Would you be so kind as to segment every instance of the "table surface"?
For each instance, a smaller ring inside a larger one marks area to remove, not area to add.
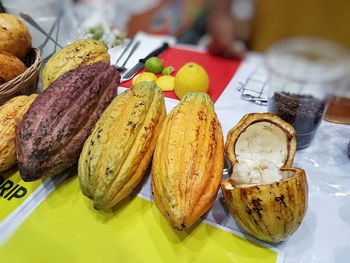
[[[323,121],[311,146],[296,153],[294,166],[305,169],[307,175],[309,187],[309,204],[306,216],[297,232],[284,242],[273,246],[267,244],[257,243],[271,248],[278,253],[277,261],[294,262],[347,262],[350,257],[350,161],[347,156],[347,146],[350,135],[350,126],[335,124]],[[224,137],[239,120],[245,114],[253,112],[267,112],[266,107],[242,100],[238,88],[240,82],[244,81],[251,72],[262,65],[262,58],[260,54],[251,53],[247,57],[215,104],[215,108],[223,129]],[[50,181],[23,211],[17,211],[16,220],[0,224],[0,241],[3,241],[4,249],[0,249],[0,256],[3,252],[6,259],[10,252],[6,253],[6,249],[14,249],[14,242],[24,242],[30,248],[30,239],[19,241],[24,233],[35,235],[42,223],[45,227],[45,222],[37,222],[51,212],[58,213],[57,207],[45,199],[56,186],[57,182]],[[252,240],[243,234],[222,204],[222,195],[220,191],[213,207],[204,217],[205,222],[221,229],[225,229],[236,234],[241,238]],[[148,177],[140,191],[140,197],[152,200],[151,192],[150,177]],[[148,47],[144,50],[145,55],[165,39],[157,37],[157,41],[148,40],[142,43]],[[177,104],[177,100],[166,98],[166,104],[168,113]],[[14,234],[13,233],[44,199],[45,200],[34,215],[30,216]],[[119,51],[111,50],[112,62],[116,59]],[[247,257],[244,261],[256,263],[257,259]],[[57,189],[58,193],[65,194],[65,190]],[[142,57],[142,53],[138,53],[137,57]],[[140,262],[137,260],[129,260],[133,262]],[[139,201],[132,202],[140,205]],[[54,216],[63,216],[61,213]],[[131,59],[130,64],[135,63]],[[160,257],[160,261],[166,258]],[[180,259],[186,261],[185,257]],[[23,244],[19,246],[25,248]],[[190,255],[187,260],[191,259]]]

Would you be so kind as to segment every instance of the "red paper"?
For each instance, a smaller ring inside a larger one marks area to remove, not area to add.
[[[235,73],[237,69],[240,64],[240,61],[227,59],[220,57],[214,56],[208,53],[204,53],[200,52],[192,51],[176,48],[169,48],[158,57],[163,61],[165,66],[173,66],[176,70],[174,74],[185,64],[189,62],[194,62],[199,64],[204,67],[208,74],[210,83],[209,90],[209,94],[213,102],[215,103],[229,83]],[[169,98],[178,99],[173,91],[169,92],[164,92],[164,95]],[[127,87],[131,87],[131,81],[127,81],[121,85]]]

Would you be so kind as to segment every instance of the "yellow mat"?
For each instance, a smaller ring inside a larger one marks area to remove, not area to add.
[[[42,181],[30,182],[24,182],[21,178],[19,173],[15,167],[0,175],[0,222],[10,215],[17,208],[42,184]]]
[[[173,230],[152,202],[136,197],[126,200],[112,213],[102,213],[93,209],[89,200],[81,194],[77,177],[68,180],[51,194],[32,214],[0,249],[0,262],[18,262],[35,263],[48,262],[52,263],[93,262],[168,262],[276,262],[278,254],[272,250],[261,246],[205,223],[198,223],[186,232],[180,232]]]

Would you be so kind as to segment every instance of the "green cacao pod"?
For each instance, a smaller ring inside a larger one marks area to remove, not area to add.
[[[148,82],[142,82],[131,89],[118,96],[105,111],[97,123],[92,133],[85,143],[84,147],[80,156],[78,170],[80,185],[83,194],[92,199],[95,209],[107,209],[112,207],[124,198],[130,194],[133,189],[140,181],[144,175],[151,160],[157,139],[164,119],[166,114],[164,98],[162,92],[154,83]]]
[[[82,65],[90,65],[96,62],[101,61],[110,64],[110,58],[107,47],[101,42],[96,40],[90,39],[81,39],[65,47],[54,54],[47,63],[44,68],[42,77],[43,89],[47,88],[52,82],[65,73]]]

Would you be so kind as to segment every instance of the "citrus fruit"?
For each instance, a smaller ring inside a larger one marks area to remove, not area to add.
[[[193,62],[188,62],[184,66],[180,68],[175,77],[174,86],[176,96],[181,99],[190,91],[198,91],[207,93],[209,86],[209,78],[206,71],[202,66],[198,64]]]
[[[170,66],[166,67],[162,70],[162,75],[170,75],[175,71],[174,67]]]
[[[160,77],[156,80],[156,85],[163,91],[170,91],[174,90],[174,79],[176,79],[172,76],[165,75]]]
[[[145,63],[145,66],[146,70],[152,73],[157,74],[161,72],[162,72],[163,68],[164,68],[163,63],[158,57],[152,57],[148,59],[147,59]]]
[[[135,85],[142,82],[146,81],[150,82],[154,81],[153,82],[157,80],[158,79],[156,75],[152,73],[148,72],[144,72],[142,73],[137,75],[133,78],[132,85]]]

